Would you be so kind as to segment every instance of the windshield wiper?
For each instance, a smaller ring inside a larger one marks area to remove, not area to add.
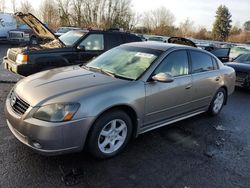
[[[88,70],[101,73],[109,76],[115,77],[113,73],[102,69],[103,68],[94,67],[90,67],[83,65],[82,67],[87,70]]]
[[[129,78],[119,75],[118,75],[113,72],[105,70],[101,68],[95,67],[90,67],[83,65],[82,67],[87,70],[89,70],[102,73],[103,74],[116,78],[130,80],[135,80],[130,78]]]

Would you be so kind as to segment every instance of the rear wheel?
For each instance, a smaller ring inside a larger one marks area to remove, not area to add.
[[[208,111],[210,115],[214,115],[212,116],[219,114],[225,103],[226,97],[226,93],[225,89],[221,88],[216,92],[216,93],[211,103]]]
[[[94,157],[101,158],[109,158],[114,156],[121,152],[127,144],[130,139],[132,131],[132,123],[131,119],[125,112],[121,111],[112,111],[108,113],[106,113],[99,118],[98,119],[94,124],[89,136],[87,143],[88,150]]]

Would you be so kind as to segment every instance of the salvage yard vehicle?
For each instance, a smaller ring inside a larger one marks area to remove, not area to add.
[[[6,70],[25,76],[41,71],[51,69],[57,67],[72,65],[79,65],[87,63],[91,59],[95,57],[112,48],[124,43],[135,42],[141,41],[141,38],[135,35],[125,32],[116,31],[110,30],[105,31],[101,30],[91,30],[87,32],[86,30],[78,30],[70,31],[58,38],[54,34],[54,33],[36,18],[36,17],[29,13],[28,14],[18,13],[15,15],[17,16],[28,25],[30,26],[39,38],[44,39],[45,43],[41,44],[33,45],[25,47],[13,48],[9,49],[6,56],[3,61]]]
[[[230,94],[234,91],[235,79],[235,72],[233,68],[224,65],[213,55],[208,52],[192,47],[181,45],[152,42],[140,42],[121,45],[106,52],[84,66],[69,66],[41,72],[25,78],[18,82],[10,92],[6,100],[5,111],[8,126],[17,139],[36,151],[46,155],[52,155],[80,151],[86,146],[87,150],[94,156],[100,158],[107,158],[115,156],[124,149],[130,139],[148,131],[206,112],[212,115],[217,115],[226,103]]]
[[[8,35],[8,31],[12,30],[17,28],[16,20],[13,14],[5,13],[1,13],[0,11],[0,41],[3,40],[7,40]]]
[[[18,29],[10,30],[8,33],[8,41],[12,43],[19,43],[17,44],[23,43],[38,44],[39,40],[40,40],[39,38],[29,26],[25,24],[19,24],[17,28]]]
[[[236,86],[243,87],[247,89],[250,89],[250,53],[245,53],[240,55],[233,60],[233,62],[225,63],[226,65],[231,67],[235,69],[236,75]]]
[[[192,41],[186,38],[178,37],[171,37],[168,39],[168,43],[179,44],[190,46],[195,47],[197,47],[195,43]]]
[[[230,52],[231,48],[215,48],[207,47],[199,45],[197,45],[192,41],[190,39],[179,37],[171,37],[168,39],[168,43],[180,44],[190,46],[199,48],[208,51],[216,56],[220,61],[224,63],[229,61],[230,57]]]

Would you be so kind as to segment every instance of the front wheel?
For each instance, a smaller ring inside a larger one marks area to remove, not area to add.
[[[95,157],[104,159],[105,158],[109,158],[114,156],[121,152],[127,144],[130,139],[132,131],[132,123],[131,119],[125,112],[121,111],[112,111],[107,113],[106,113],[99,118],[98,119],[94,124],[89,136],[87,143],[88,151]]]
[[[225,103],[226,97],[226,93],[225,89],[221,88],[216,92],[216,93],[212,101],[211,102],[208,112],[209,112],[209,114],[213,116],[219,114],[219,113],[223,107],[223,106]]]

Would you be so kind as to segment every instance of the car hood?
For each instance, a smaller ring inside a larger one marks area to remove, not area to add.
[[[229,63],[225,63],[225,65],[229,66],[235,69],[235,71],[246,72],[250,73],[250,64],[239,63],[235,62],[227,62]]]
[[[190,40],[186,38],[178,37],[171,37],[168,39],[168,43],[171,43],[185,45],[195,47],[197,47],[194,42],[193,42]]]
[[[27,77],[18,82],[15,88],[15,93],[23,100],[32,106],[39,106],[50,103],[58,102],[62,102],[57,100],[63,100],[63,102],[73,102],[77,102],[71,100],[80,100],[82,96],[87,95],[92,95],[98,92],[102,92],[106,90],[111,87],[111,90],[116,85],[120,85],[128,83],[130,81],[118,79],[99,73],[89,71],[78,66],[70,66],[68,67],[64,67],[41,72]]]
[[[30,13],[25,14],[21,12],[18,12],[14,14],[16,16],[22,20],[24,22],[32,29],[35,34],[41,38],[46,39],[54,40],[56,39],[60,41],[64,46],[65,44],[56,37],[52,31],[47,27],[38,19],[32,14]]]

